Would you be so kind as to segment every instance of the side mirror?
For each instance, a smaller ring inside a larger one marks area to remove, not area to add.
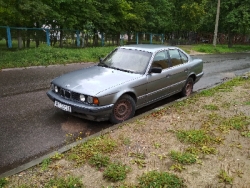
[[[160,67],[152,67],[150,71],[150,73],[161,73],[162,72],[162,68]]]

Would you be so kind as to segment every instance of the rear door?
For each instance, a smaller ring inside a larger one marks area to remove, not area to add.
[[[177,49],[169,49],[169,55],[171,66],[171,78],[172,92],[175,93],[179,92],[183,87],[185,84],[189,71],[187,61],[188,63],[188,58],[184,53]]]

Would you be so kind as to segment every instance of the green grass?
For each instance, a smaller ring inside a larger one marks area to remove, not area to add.
[[[103,173],[103,176],[104,178],[109,180],[110,181],[115,182],[124,180],[127,176],[127,173],[131,170],[130,167],[126,166],[119,162],[114,162],[116,163],[110,163],[107,167]]]
[[[185,186],[182,179],[175,175],[167,172],[163,172],[152,171],[145,173],[140,177],[138,178],[139,182],[139,188],[151,188],[155,187],[156,188],[166,187],[176,188],[180,188],[185,187]]]
[[[71,149],[68,153],[67,158],[77,163],[77,165],[79,165],[83,164],[88,160],[97,154],[104,154],[112,152],[117,146],[117,142],[108,136],[106,135],[104,136],[98,137],[91,139],[90,140]]]
[[[215,105],[211,104],[207,105],[204,105],[203,108],[207,110],[214,111],[215,110],[219,110],[219,107]]]
[[[196,162],[197,158],[195,155],[187,152],[181,153],[182,152],[172,151],[171,150],[170,155],[171,159],[179,163],[187,165],[185,164],[192,164]]]
[[[0,50],[0,55],[1,59],[0,64],[0,69],[9,68],[19,67],[40,66],[45,66],[57,64],[65,64],[79,62],[99,62],[98,57],[104,57],[116,47],[103,47],[81,48],[60,48],[44,46],[43,47],[26,49],[20,50]]]
[[[79,178],[72,177],[69,177],[65,178],[58,178],[50,179],[50,181],[43,187],[48,188],[83,188],[85,187]]]
[[[20,50],[16,48],[11,49],[7,49],[3,40],[0,44],[0,55],[1,59],[0,64],[0,69],[19,67],[40,66],[45,66],[57,64],[64,64],[80,62],[98,62],[98,57],[104,57],[116,47],[113,46],[99,47],[77,48],[67,48],[49,47],[45,44],[41,44],[40,47],[36,48],[31,45],[31,48],[27,48]],[[228,48],[227,45],[219,45],[215,48],[209,44],[201,44],[203,45],[183,46],[182,48],[187,51],[190,51],[190,49],[201,52],[210,53],[224,53],[244,51],[249,51],[250,47],[246,45],[236,45],[232,48]]]
[[[110,162],[110,158],[108,156],[104,156],[103,154],[98,153],[96,154],[90,158],[88,162],[89,162],[90,165],[95,167],[95,168],[99,170],[103,168],[108,166]]]
[[[211,142],[213,141],[213,139],[209,134],[202,130],[188,130],[186,131],[178,131],[176,134],[178,139],[182,142],[190,144],[198,145],[206,145]]]
[[[1,188],[5,187],[8,183],[8,182],[7,178],[1,178],[0,181],[0,188]]]
[[[215,47],[211,44],[198,44],[200,45],[196,45],[192,46],[192,49],[195,51],[206,53],[228,53],[239,52],[250,51],[250,46],[248,45],[235,45],[231,48],[228,48],[228,45],[220,45],[220,44]]]

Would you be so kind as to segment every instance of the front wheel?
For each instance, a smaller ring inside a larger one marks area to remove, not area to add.
[[[193,78],[189,77],[186,82],[181,92],[181,94],[183,97],[191,95],[193,91],[194,82]]]
[[[111,115],[110,120],[111,122],[117,124],[115,123],[120,123],[129,119],[133,117],[135,113],[135,102],[133,98],[131,96],[127,95],[123,95],[115,104]]]

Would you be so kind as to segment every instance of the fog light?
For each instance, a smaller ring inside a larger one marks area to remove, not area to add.
[[[80,97],[80,101],[84,102],[86,100],[84,95],[81,94]]]

